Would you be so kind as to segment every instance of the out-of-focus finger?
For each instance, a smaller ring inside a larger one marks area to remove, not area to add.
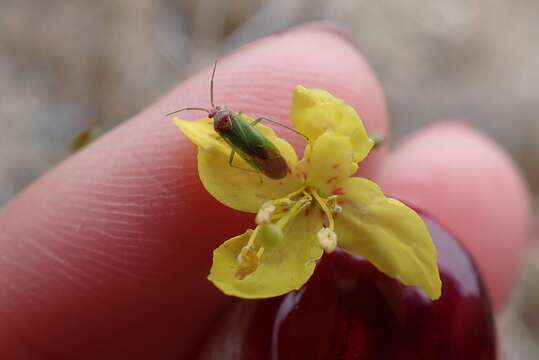
[[[397,147],[383,164],[378,180],[385,192],[428,214],[460,239],[476,260],[483,274],[494,304],[498,308],[503,304],[513,283],[530,230],[530,197],[521,175],[506,153],[487,137],[461,123],[449,122],[432,126],[414,134]]]

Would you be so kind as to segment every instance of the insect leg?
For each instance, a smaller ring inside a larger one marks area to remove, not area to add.
[[[251,169],[246,169],[233,164],[233,160],[235,156],[236,152],[235,150],[231,150],[228,163],[229,165],[230,166],[244,171],[256,173],[260,173],[259,172]]]
[[[233,167],[231,166],[233,166],[233,162],[232,164],[235,154],[235,152],[232,148],[229,156],[229,162],[228,160],[229,166]]]
[[[282,124],[276,121],[270,119],[266,117],[258,117],[249,125],[254,126],[263,120],[270,122],[276,125],[280,126],[289,130],[303,137],[308,141],[309,140],[307,136],[300,132],[288,126]]]

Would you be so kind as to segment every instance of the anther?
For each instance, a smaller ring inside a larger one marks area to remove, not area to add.
[[[331,207],[331,211],[335,214],[339,214],[342,213],[342,207],[336,204]]]
[[[271,222],[270,221],[270,217],[272,213],[276,210],[276,207],[271,200],[263,204],[257,213],[255,220],[255,221],[258,225]]]
[[[237,279],[241,280],[247,276],[255,271],[258,267],[259,259],[257,252],[250,246],[244,246],[240,252],[237,258],[238,266],[236,267],[235,276]]]
[[[318,235],[317,233],[319,243],[326,253],[330,253],[334,251],[337,245],[337,236],[335,232],[331,229],[327,227],[323,227],[323,228],[319,230]]]

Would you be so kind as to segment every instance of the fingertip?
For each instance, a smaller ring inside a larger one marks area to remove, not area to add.
[[[431,216],[459,238],[475,258],[483,274],[495,306],[499,309],[507,298],[515,277],[529,235],[530,223],[530,197],[523,177],[507,153],[491,140],[462,121],[446,121],[429,127],[414,134],[398,145],[383,165],[378,180],[387,194],[398,198]]]

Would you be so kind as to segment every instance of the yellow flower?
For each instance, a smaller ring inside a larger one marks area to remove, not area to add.
[[[198,164],[199,176],[206,190],[222,203],[236,210],[256,213],[256,227],[226,241],[214,251],[212,267],[208,279],[226,294],[246,298],[266,298],[280,295],[299,288],[311,277],[317,261],[324,252],[331,253],[337,245],[351,254],[365,258],[381,271],[407,285],[419,287],[432,299],[438,299],[441,293],[441,283],[438,272],[436,251],[424,222],[413,210],[397,200],[385,197],[377,185],[369,180],[352,176],[357,170],[357,163],[367,156],[373,145],[359,117],[352,107],[323,90],[297,86],[293,96],[291,116],[295,128],[309,139],[301,162],[290,144],[276,136],[273,130],[259,123],[255,128],[277,147],[291,170],[283,179],[275,180],[258,173],[241,169],[252,169],[247,162],[239,157],[234,158],[237,167],[229,166],[230,146],[213,130],[212,121],[206,118],[191,122],[174,118],[174,122],[189,139],[198,146]]]

